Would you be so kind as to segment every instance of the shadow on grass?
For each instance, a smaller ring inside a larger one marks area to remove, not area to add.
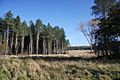
[[[82,61],[80,60],[85,61],[97,62],[104,63],[112,63],[110,64],[120,63],[120,60],[110,60],[109,58],[109,60],[105,58],[101,57],[99,58],[93,57],[89,58],[77,57],[71,57],[59,56],[61,57],[57,56],[28,56],[24,57],[19,57],[19,59],[29,59],[38,60],[51,61]]]

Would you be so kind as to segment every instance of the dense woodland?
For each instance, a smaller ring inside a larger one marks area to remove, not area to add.
[[[92,22],[91,27],[93,28],[89,28],[90,32],[90,37],[91,35],[90,39],[92,46],[94,50],[98,56],[102,56],[119,57],[120,59],[120,0],[94,0],[94,6],[92,6],[92,14],[95,15],[95,19],[92,20]],[[95,20],[98,23],[96,24],[95,25]]]
[[[66,37],[64,29],[59,27],[59,26],[52,27],[49,22],[47,26],[43,24],[41,20],[39,18],[34,24],[33,21],[30,21],[28,26],[26,22],[26,21],[21,22],[21,20],[19,16],[18,15],[15,19],[13,16],[12,12],[10,11],[3,15],[5,16],[0,18],[0,54],[32,54],[52,54],[52,53],[56,54],[60,53],[64,53],[64,52],[66,48],[69,43],[69,40],[66,39]]]
[[[18,15],[15,19],[13,16],[12,12],[10,11],[3,15],[5,16],[0,18],[0,53],[3,54],[45,54],[49,54],[53,53],[57,54],[60,53],[64,53],[66,48],[67,48],[67,45],[69,45],[69,40],[66,39],[65,33],[64,29],[59,27],[59,26],[52,27],[49,22],[47,26],[43,24],[41,20],[39,18],[34,24],[33,21],[30,21],[28,26],[26,22],[26,21],[21,22],[21,20],[19,16]],[[91,51],[93,51],[97,54],[95,55],[101,56],[120,57],[120,14],[120,0],[94,0],[94,5],[91,7],[92,11],[92,15],[94,15],[96,17],[90,21],[89,24],[81,26],[81,30],[87,39],[91,47]]]

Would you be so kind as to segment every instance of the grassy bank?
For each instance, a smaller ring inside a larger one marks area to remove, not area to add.
[[[88,59],[81,59],[83,58],[77,59],[72,59],[76,57],[69,57],[64,59],[63,57],[61,60],[61,57],[57,58],[52,57],[46,58],[47,57],[42,58],[38,59],[40,58],[34,59],[36,58],[27,58],[21,59],[15,58],[5,57],[0,59],[0,80],[110,80],[120,78],[120,63],[117,61],[98,60],[92,59],[94,60]]]

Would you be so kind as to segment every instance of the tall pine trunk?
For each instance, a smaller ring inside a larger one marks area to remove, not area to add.
[[[36,54],[40,53],[39,52],[39,37],[40,33],[38,29],[37,36],[36,47]]]
[[[62,52],[62,42],[60,45],[60,55]]]
[[[59,44],[57,39],[56,41],[56,52],[58,55],[59,51]]]
[[[33,40],[32,33],[30,33],[30,54],[34,53],[33,52]]]
[[[10,47],[11,49],[11,54],[13,51],[13,44],[14,36],[12,36],[11,41]]]
[[[44,53],[48,54],[48,39],[46,42],[46,52]]]
[[[32,54],[30,53],[31,51],[30,44],[29,42],[28,49],[28,54]]]
[[[43,54],[46,54],[46,42],[44,37],[43,40]]]
[[[15,42],[15,54],[19,53],[18,52],[18,33],[16,33]]]
[[[62,44],[61,49],[62,55],[64,52],[64,47],[62,42],[61,46]]]
[[[51,45],[51,41],[49,39],[48,44],[48,54],[51,54],[52,50]]]
[[[54,41],[54,45],[53,50],[54,48],[54,54],[56,54],[56,41]]]
[[[6,35],[7,33],[6,44],[6,50],[5,55],[8,54],[9,50],[9,25],[7,28],[7,32]]]
[[[24,36],[22,36],[21,47],[21,53],[23,53],[24,49]]]
[[[2,44],[3,44],[6,37],[5,36],[5,32],[3,30],[2,39]]]

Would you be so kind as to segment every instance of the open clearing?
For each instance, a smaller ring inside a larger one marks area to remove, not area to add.
[[[70,57],[75,57],[88,58],[94,58],[97,56],[94,54],[90,53],[90,51],[88,50],[69,50],[65,52],[67,53],[65,54],[41,54],[35,55],[37,54],[29,55],[7,55],[4,57],[19,57],[17,58],[22,57],[67,57],[65,58]],[[2,57],[3,57],[3,56],[2,55]]]

